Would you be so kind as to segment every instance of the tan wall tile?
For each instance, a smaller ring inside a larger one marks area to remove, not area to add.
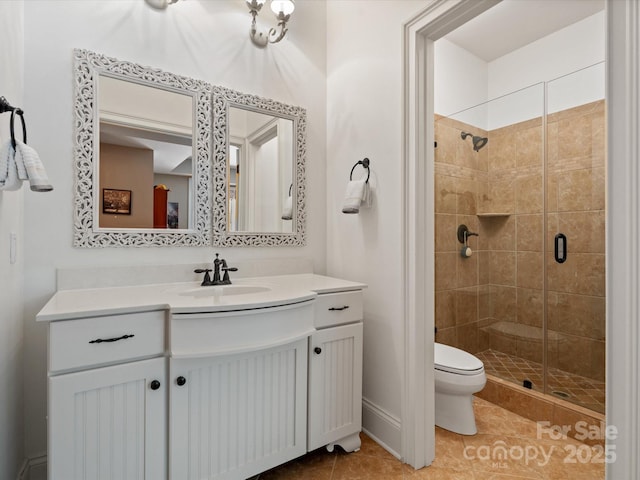
[[[589,115],[582,115],[558,121],[558,152],[560,160],[577,157],[590,157],[592,150],[592,136],[591,119]]]
[[[442,213],[455,214],[457,206],[456,181],[454,177],[436,174],[434,179],[435,197],[435,213]]]
[[[451,214],[435,214],[435,252],[453,252],[458,250],[458,244],[456,236],[457,227],[456,216]]]
[[[450,126],[445,125],[440,121],[436,121],[434,127],[435,141],[437,142],[437,146],[435,149],[435,161],[452,165],[456,164],[456,158],[459,139],[459,132]]]
[[[596,168],[594,169],[583,169],[564,172],[558,174],[558,211],[604,210],[605,203],[604,192],[604,168]]]
[[[470,353],[478,353],[478,328],[477,323],[469,323],[461,326],[457,326],[456,329],[458,348]]]
[[[517,293],[515,287],[511,287],[492,285],[491,288],[491,292],[493,316],[496,320],[503,321],[511,321],[515,322],[517,319]]]
[[[489,142],[487,146],[489,154],[488,167],[488,171],[511,169],[516,166],[516,146],[511,136],[490,133],[489,136]]]
[[[543,187],[541,174],[519,177],[516,181],[516,213],[541,213],[543,210]]]
[[[517,252],[517,274],[516,283],[518,287],[537,289],[542,289],[544,285],[543,282],[543,254],[536,252]]]
[[[542,129],[538,126],[518,131],[515,137],[516,151],[516,165],[519,167],[537,165],[542,165],[542,156],[543,152],[542,147]]]
[[[485,319],[493,318],[493,311],[491,303],[492,302],[491,291],[491,286],[487,285],[480,285],[478,288],[478,317],[480,324]]]
[[[573,335],[587,337],[596,340],[604,340],[606,331],[605,312],[605,298],[571,294],[549,291],[548,296],[547,320],[549,329]]]
[[[544,307],[544,291],[535,289],[517,288],[517,322],[523,324],[539,327],[543,327]]]
[[[475,215],[477,212],[477,182],[470,179],[459,178],[456,184],[457,198],[457,204],[456,213],[466,215]]]
[[[490,251],[490,283],[497,285],[516,286],[516,256],[515,252],[499,251]]]
[[[487,196],[482,206],[482,212],[496,212],[500,213],[504,212],[508,213],[515,212],[515,180],[508,178],[489,182]]]
[[[554,261],[550,254],[547,268],[548,288],[553,291],[593,296],[605,296],[605,254],[593,254],[571,253],[569,249],[566,262],[560,264]]]
[[[516,239],[516,220],[514,215],[508,216],[483,218],[480,222],[480,226],[481,234],[485,240],[488,249],[492,250],[515,251]]]
[[[458,348],[457,338],[456,333],[456,327],[442,328],[438,327],[435,337],[435,341],[443,344],[452,346]]]
[[[543,218],[542,214],[528,214],[524,215],[516,215],[516,249],[519,251],[526,251],[543,252]]]
[[[454,253],[435,253],[435,285],[436,291],[441,290],[450,290],[456,288],[456,265],[458,254]]]
[[[482,251],[474,252],[478,259],[478,284],[482,286],[490,283],[491,264],[491,252],[487,250]]]
[[[456,273],[457,279],[456,286],[457,288],[474,286],[478,285],[478,255],[473,255],[467,258],[463,258],[459,253],[456,256]]]
[[[475,287],[459,289],[455,290],[456,306],[456,325],[461,325],[478,321],[478,288]]]
[[[593,342],[586,338],[563,334],[559,334],[560,339],[558,343],[558,368],[567,372],[572,373],[586,377],[590,377],[592,368],[591,349]]]
[[[454,326],[456,323],[456,294],[455,290],[441,290],[435,292],[435,323],[438,328],[445,328]]]

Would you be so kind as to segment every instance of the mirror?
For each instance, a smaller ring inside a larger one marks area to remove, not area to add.
[[[75,50],[76,104],[75,192],[76,200],[74,246],[87,247],[122,246],[152,246],[207,245],[211,244],[210,211],[210,149],[209,145],[211,86],[203,82],[112,58],[84,50]]]
[[[216,246],[305,245],[305,188],[304,181],[306,142],[306,112],[303,108],[288,105],[252,95],[240,93],[223,87],[213,87],[214,115],[214,224],[213,233]]]
[[[229,110],[229,142],[227,199],[227,226],[229,232],[262,232],[289,233],[293,231],[292,181],[294,165],[293,158],[293,120],[231,106]]]

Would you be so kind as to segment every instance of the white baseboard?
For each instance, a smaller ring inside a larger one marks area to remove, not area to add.
[[[25,459],[18,474],[17,480],[47,480],[47,454],[39,456]]]
[[[363,398],[363,431],[386,450],[398,459],[402,459],[401,452],[401,421],[382,408],[365,398]]]

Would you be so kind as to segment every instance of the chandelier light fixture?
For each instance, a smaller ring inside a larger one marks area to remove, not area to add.
[[[259,47],[265,47],[270,43],[276,43],[282,40],[288,31],[287,24],[295,8],[294,0],[271,0],[270,6],[278,21],[277,27],[270,28],[268,32],[258,31],[256,24],[256,17],[267,0],[245,0],[252,16],[252,21],[250,33],[250,37],[254,44]]]

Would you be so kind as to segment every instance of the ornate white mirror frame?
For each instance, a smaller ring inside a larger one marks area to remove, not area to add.
[[[224,87],[213,86],[214,123],[213,129],[214,151],[214,190],[213,241],[215,246],[301,246],[306,244],[305,228],[306,216],[305,179],[306,139],[306,110],[300,107],[285,104],[269,99],[232,90]],[[293,227],[291,232],[263,232],[229,231],[228,213],[227,208],[228,203],[227,176],[228,172],[227,163],[230,139],[229,128],[229,107],[236,107],[293,121],[293,151],[294,166],[292,187]]]
[[[74,49],[75,106],[75,135],[74,158],[75,175],[74,246],[87,248],[104,247],[177,246],[202,246],[211,244],[211,165],[210,154],[211,132],[211,104],[212,86],[205,82],[106,56],[82,49]],[[193,224],[191,228],[172,231],[168,229],[115,229],[99,228],[98,213],[99,132],[98,81],[100,74],[193,97],[193,153],[194,163],[193,182],[195,190],[193,209]]]

